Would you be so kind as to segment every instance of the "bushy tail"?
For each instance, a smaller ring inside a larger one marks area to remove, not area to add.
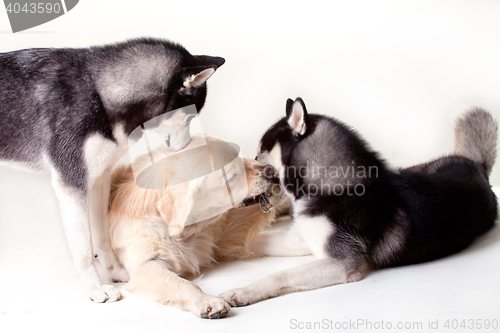
[[[490,113],[480,108],[474,108],[463,116],[457,120],[455,131],[455,154],[469,158],[483,165],[487,176],[489,176],[495,161],[496,155],[497,132],[498,126],[496,122],[493,118]]]

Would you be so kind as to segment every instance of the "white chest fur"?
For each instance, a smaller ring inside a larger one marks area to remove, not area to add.
[[[301,199],[294,202],[293,206],[294,212],[294,223],[297,227],[302,237],[314,255],[319,259],[328,257],[326,246],[329,238],[335,231],[334,225],[324,216],[316,216],[312,217],[304,214],[307,199]]]
[[[113,133],[116,142],[110,140],[98,133],[94,133],[86,139],[84,146],[84,157],[88,173],[88,179],[91,181],[101,176],[106,169],[111,168],[126,151],[127,145],[127,139],[123,129],[122,124],[114,128]]]

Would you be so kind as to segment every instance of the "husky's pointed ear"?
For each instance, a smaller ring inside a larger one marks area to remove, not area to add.
[[[190,67],[185,68],[182,73],[183,85],[182,91],[189,94],[192,88],[197,88],[203,85],[213,74],[217,69],[225,63],[225,59],[221,57],[203,56],[194,56],[195,60],[196,66]]]
[[[192,93],[192,90],[197,88],[201,86],[212,76],[215,71],[215,67],[198,66],[186,68],[182,71],[181,76],[182,76],[183,86],[180,91],[188,94]]]
[[[287,104],[286,109],[287,119],[288,123],[292,130],[294,134],[299,135],[304,135],[306,131],[307,111],[303,101],[300,97],[293,101],[290,99],[287,100]]]
[[[190,75],[185,76],[183,82],[183,86],[187,89],[200,87],[203,84],[212,76],[215,71],[215,69],[211,67],[207,68],[201,69],[199,69],[199,71]]]
[[[292,99],[288,98],[286,102],[286,114],[287,118],[289,118],[292,112],[293,103],[294,101]]]
[[[221,57],[208,56],[204,55],[199,55],[201,56],[195,56],[196,62],[201,66],[206,66],[215,67],[215,69],[219,68],[221,66],[225,63],[225,59]]]

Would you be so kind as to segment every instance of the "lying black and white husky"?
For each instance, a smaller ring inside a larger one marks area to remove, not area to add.
[[[455,153],[424,164],[401,170],[391,170],[381,158],[351,129],[336,120],[320,115],[308,114],[302,99],[287,102],[286,116],[270,128],[262,138],[257,160],[273,165],[278,171],[282,186],[292,198],[294,226],[285,234],[269,233],[257,241],[257,252],[269,255],[297,255],[313,253],[319,260],[301,267],[276,273],[249,286],[224,292],[220,295],[233,306],[246,305],[294,291],[307,290],[360,280],[371,270],[425,262],[447,256],[462,250],[493,227],[497,216],[497,201],[488,181],[496,155],[497,125],[490,114],[480,109],[473,109],[457,121]]]
[[[139,39],[113,45],[80,49],[30,49],[0,54],[0,161],[27,167],[32,170],[50,172],[61,209],[62,217],[76,269],[80,274],[87,295],[95,302],[114,301],[122,297],[120,292],[110,285],[103,285],[94,264],[94,253],[115,282],[128,280],[128,274],[120,265],[111,251],[107,220],[111,168],[126,151],[128,138],[132,131],[151,119],[171,111],[173,116],[161,118],[167,121],[160,124],[166,144],[173,150],[180,150],[190,142],[189,123],[193,114],[173,111],[194,104],[198,113],[203,106],[206,96],[206,81],[225,60],[219,57],[194,56],[181,46],[167,41],[150,39]]]

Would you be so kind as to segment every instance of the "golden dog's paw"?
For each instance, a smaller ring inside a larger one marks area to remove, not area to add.
[[[223,299],[229,304],[233,307],[239,307],[249,305],[259,301],[261,299],[257,299],[255,293],[247,288],[238,288],[230,290],[224,292],[219,295]]]
[[[202,318],[213,319],[217,319],[222,318],[226,316],[230,310],[230,308],[226,302],[222,299],[214,296],[206,295],[196,306],[196,312],[193,311],[194,313]]]

